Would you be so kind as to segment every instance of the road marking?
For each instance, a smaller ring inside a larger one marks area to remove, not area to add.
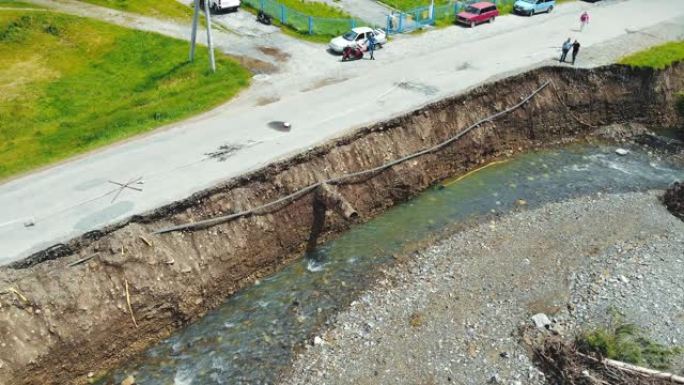
[[[128,189],[134,190],[139,192],[143,192],[142,188],[133,187],[130,185],[134,184],[138,184],[142,185],[144,182],[142,181],[142,177],[140,177],[133,179],[129,180],[129,182],[123,183],[124,184],[115,181],[109,180],[108,182],[116,185],[121,186],[120,187],[111,201],[111,203],[113,203],[123,191],[123,190]]]

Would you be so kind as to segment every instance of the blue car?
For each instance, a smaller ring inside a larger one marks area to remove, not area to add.
[[[537,13],[550,12],[552,11],[555,5],[555,0],[517,0],[514,4],[513,11],[518,14],[524,15],[531,16]]]

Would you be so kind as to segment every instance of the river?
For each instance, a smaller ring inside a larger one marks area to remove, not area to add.
[[[137,361],[110,373],[97,383],[118,383],[128,375],[134,375],[138,384],[151,385],[273,384],[290,363],[295,350],[340,309],[348,305],[367,285],[379,268],[395,260],[393,256],[407,252],[457,225],[505,214],[512,210],[534,207],[583,195],[661,189],[684,177],[682,168],[636,148],[625,156],[616,155],[614,146],[575,145],[566,148],[527,153],[508,160],[492,163],[478,170],[429,189],[410,201],[395,207],[367,223],[359,225],[277,273],[233,295],[220,307],[197,322],[151,348]]]

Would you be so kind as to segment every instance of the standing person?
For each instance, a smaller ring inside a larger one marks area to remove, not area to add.
[[[589,20],[589,15],[587,11],[585,11],[581,14],[580,19],[580,24],[581,22],[580,29],[580,33],[584,29],[587,24],[588,26]]]
[[[576,39],[572,45],[572,63],[574,66],[576,58],[576,57],[580,49],[580,44]]]
[[[562,53],[560,58],[560,62],[565,62],[565,60],[569,51],[572,47],[571,39],[569,37],[562,45]]]
[[[370,53],[370,60],[375,60],[374,57],[374,52],[376,43],[375,36],[373,32],[370,32],[368,37],[367,40],[367,48]]]

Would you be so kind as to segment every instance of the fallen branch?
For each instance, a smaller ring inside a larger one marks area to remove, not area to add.
[[[607,358],[600,359],[584,354],[577,352],[580,357],[620,370],[652,378],[670,381],[670,382],[678,384],[684,384],[684,377],[673,374],[639,366]]]
[[[0,294],[7,294],[12,293],[16,295],[20,300],[26,304],[30,304],[30,301],[22,294],[16,289],[12,287],[10,287],[4,290],[5,291],[0,292]]]
[[[138,325],[132,309],[130,298],[129,290],[129,286],[126,278],[125,280],[125,289],[126,299],[129,311],[133,322],[136,328],[138,328]]]
[[[148,246],[152,247],[153,245],[152,243],[143,236],[142,235],[138,237]]]
[[[598,378],[591,375],[588,370],[585,370],[581,372],[582,376],[588,380],[593,384],[604,385],[611,385],[610,383],[602,380]]]
[[[68,267],[72,267],[83,263],[98,256],[98,254],[96,254],[80,259],[69,264],[68,263]]]

